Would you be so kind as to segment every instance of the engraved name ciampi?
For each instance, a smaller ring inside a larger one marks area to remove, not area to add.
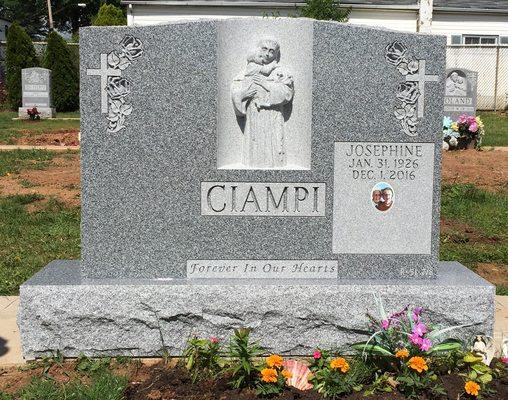
[[[248,182],[201,182],[201,215],[249,216],[295,216],[316,217],[325,215],[325,183],[276,183]]]

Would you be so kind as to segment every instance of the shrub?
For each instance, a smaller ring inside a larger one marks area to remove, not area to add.
[[[340,5],[338,0],[306,0],[306,5],[302,8],[300,12],[300,16],[320,20],[325,20],[341,22],[347,22],[351,9],[349,8],[345,9],[341,9]]]
[[[48,35],[47,46],[43,63],[44,67],[52,71],[51,88],[51,93],[53,104],[57,111],[76,111],[79,107],[79,77],[77,69],[73,61],[72,55],[64,40],[57,32],[53,31]]]
[[[97,26],[111,26],[126,25],[126,17],[121,9],[111,4],[103,4],[100,8],[97,15],[92,19],[92,25]]]
[[[15,21],[9,28],[7,35],[6,58],[6,69],[7,97],[9,105],[13,110],[17,110],[22,104],[22,92],[21,69],[39,66],[38,62],[33,44],[30,38],[23,28]]]

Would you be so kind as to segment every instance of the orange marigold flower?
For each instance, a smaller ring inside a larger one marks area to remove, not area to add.
[[[346,373],[350,368],[348,362],[343,358],[341,357],[333,359],[330,363],[330,368],[333,369],[339,369],[342,371],[340,372]]]
[[[464,386],[466,393],[470,395],[477,396],[479,395],[480,387],[480,385],[473,381],[467,381]]]
[[[426,362],[424,358],[416,356],[414,357],[413,357],[409,360],[408,365],[410,368],[415,370],[419,373],[429,370]]]
[[[262,370],[261,371],[261,379],[263,382],[272,383],[276,383],[278,379],[277,378],[277,372],[275,369],[271,368],[266,368]]]
[[[409,354],[408,350],[404,348],[397,351],[395,355],[396,358],[400,358],[403,359],[408,357],[409,355]]]
[[[266,358],[266,363],[268,367],[273,368],[273,367],[278,368],[283,366],[283,359],[281,356],[277,355],[272,355]]]
[[[288,379],[292,378],[292,373],[289,371],[285,369],[283,371],[282,369],[282,374],[284,377],[284,378]]]

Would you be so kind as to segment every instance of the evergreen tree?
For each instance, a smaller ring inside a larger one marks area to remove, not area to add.
[[[8,94],[7,98],[10,106],[13,110],[17,110],[22,104],[22,84],[21,69],[39,66],[38,62],[33,44],[30,38],[23,28],[15,21],[9,28],[7,34],[6,59],[5,63],[6,67],[6,81]]]
[[[92,20],[92,25],[97,26],[105,26],[126,25],[127,21],[123,11],[119,8],[111,4],[103,4],[100,8],[98,14]]]
[[[76,111],[79,107],[79,78],[78,71],[72,57],[71,51],[69,50],[65,41],[57,32],[53,31],[48,35],[46,51],[43,63],[44,67],[52,71],[51,82],[51,93],[53,105],[57,111]]]
[[[306,0],[306,5],[302,8],[300,12],[300,16],[320,20],[324,20],[342,22],[347,22],[351,9],[349,8],[345,9],[341,9],[339,0]]]

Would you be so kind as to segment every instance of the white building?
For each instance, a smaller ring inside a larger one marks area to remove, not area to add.
[[[342,0],[341,5],[351,8],[349,23],[385,27],[398,30],[414,32],[423,31],[447,35],[449,44],[508,44],[508,0]],[[306,3],[302,0],[138,0],[121,0],[128,8],[128,25],[147,25],[183,19],[193,19],[215,17],[225,18],[235,16],[259,16],[276,14],[283,16],[297,13],[297,9]]]
[[[351,8],[349,23],[384,27],[397,30],[413,32],[426,32],[448,36],[447,63],[448,68],[460,67],[478,71],[478,109],[502,109],[508,106],[508,0],[342,0],[340,5]],[[305,0],[121,0],[127,7],[128,25],[146,25],[181,20],[193,20],[203,18],[222,18],[246,16],[298,15],[298,8],[305,4]]]

